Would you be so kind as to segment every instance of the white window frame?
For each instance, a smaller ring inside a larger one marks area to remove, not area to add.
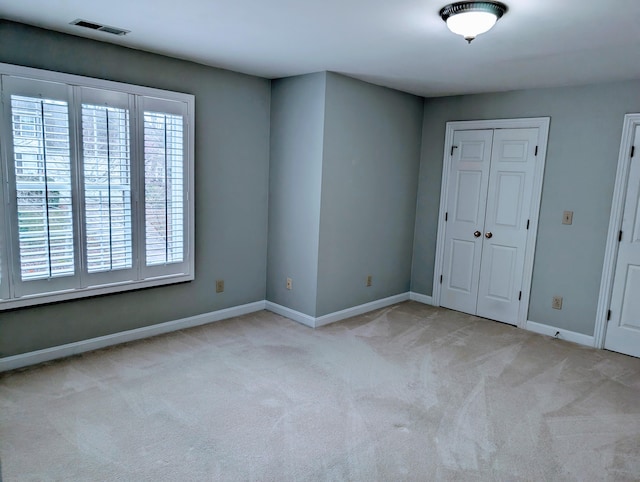
[[[182,115],[184,106],[183,104],[146,96],[139,98],[138,121],[138,135],[140,139],[144,139],[144,112],[162,112],[167,114]],[[167,272],[166,268],[162,265],[156,265],[146,266],[146,260],[140,260],[140,266],[144,277],[154,277],[165,276]],[[145,212],[144,205],[145,201],[144,170],[144,165],[140,162],[138,174],[141,183],[139,189],[140,197],[139,201],[143,206],[141,212]],[[141,234],[138,241],[144,245],[146,238],[146,228],[144,219],[140,218],[141,223],[137,230]],[[184,189],[183,196],[183,205],[187,206],[188,200],[188,192]],[[183,235],[185,240],[189,239],[189,233],[185,228]],[[177,264],[186,266],[189,260],[185,257],[182,262]],[[143,148],[143,142],[140,142],[140,148]],[[142,245],[139,250],[142,252]],[[186,126],[184,126],[185,130],[186,135]]]
[[[13,167],[12,116],[10,94],[6,95],[5,90],[20,87],[19,95],[37,98],[38,97],[67,102],[67,107],[69,119],[69,158],[73,159],[72,146],[76,136],[73,128],[74,116],[71,107],[72,91],[70,87],[62,83],[44,83],[27,78],[20,78],[16,76],[3,78],[2,90],[4,109],[2,120],[3,127],[0,133],[0,141],[5,147],[5,161],[7,181],[5,185],[8,196],[5,208],[9,224],[5,232],[8,237],[7,244],[14,255],[9,257],[9,283],[15,298],[26,298],[45,291],[53,292],[66,291],[74,288],[77,277],[71,276],[25,281],[20,280],[21,269],[16,226],[11,226],[12,220],[17,218],[17,214],[15,170],[9,167]],[[79,264],[78,249],[74,249],[73,261],[74,269],[77,275]],[[72,207],[72,220],[77,219],[77,201]],[[75,248],[78,238],[77,226],[74,225],[73,238]],[[72,187],[76,182],[72,168],[70,180]]]
[[[20,77],[24,79],[65,84],[67,89],[70,126],[72,171],[83,172],[82,133],[82,94],[96,90],[89,98],[109,98],[110,91],[116,97],[127,95],[129,108],[132,208],[133,268],[103,273],[90,273],[86,271],[84,197],[83,182],[72,172],[74,236],[74,265],[77,273],[75,286],[70,287],[63,281],[41,280],[43,288],[33,293],[16,290],[17,285],[35,281],[21,282],[15,221],[15,185],[12,181],[14,175],[11,109],[3,90],[2,95],[3,102],[0,123],[0,311],[10,309],[184,282],[195,280],[194,211],[194,164],[195,96],[188,94],[86,77],[0,63],[0,76]],[[163,110],[168,113],[180,113],[184,120],[184,191],[184,257],[182,263],[174,263],[164,268],[156,266],[147,267],[144,255],[144,127],[142,122],[146,104],[174,107],[172,111]]]

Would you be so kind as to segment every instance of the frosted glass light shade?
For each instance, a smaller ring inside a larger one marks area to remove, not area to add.
[[[473,39],[477,36],[490,30],[495,25],[497,18],[493,13],[474,11],[462,13],[449,17],[446,22],[449,29],[454,33],[462,36],[468,40]]]
[[[463,1],[447,5],[440,10],[440,16],[446,22],[448,27],[451,31],[464,37],[469,43],[477,36],[490,30],[501,17],[507,12],[508,8],[505,4],[497,1]]]

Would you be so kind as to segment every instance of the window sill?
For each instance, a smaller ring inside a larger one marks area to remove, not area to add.
[[[141,281],[132,282],[114,283],[77,289],[67,290],[50,293],[26,296],[18,299],[5,300],[5,301],[0,300],[0,311],[31,307],[46,304],[75,300],[109,294],[113,294],[117,293],[186,282],[194,280],[194,276],[189,274],[182,274],[178,275],[167,275]]]

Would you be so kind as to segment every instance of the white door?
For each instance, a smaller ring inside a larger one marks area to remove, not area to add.
[[[451,174],[449,180],[443,273],[440,305],[449,308],[471,314],[475,314],[477,302],[484,222],[493,136],[493,130],[455,131],[452,152]]]
[[[440,306],[516,325],[521,296],[529,214],[532,200],[538,128],[464,131],[455,131],[451,166],[447,205],[444,257]]]
[[[611,301],[611,318],[608,324],[605,341],[605,348],[630,355],[640,357],[640,154],[640,127],[636,127],[634,143],[636,153],[631,162],[626,193],[621,231],[622,235],[618,250]]]
[[[517,323],[523,278],[528,225],[532,199],[538,129],[504,129],[495,131],[494,135],[485,221],[482,257],[476,315],[516,325]]]

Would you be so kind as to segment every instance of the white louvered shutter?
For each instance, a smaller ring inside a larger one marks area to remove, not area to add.
[[[132,179],[130,139],[131,133],[128,95],[120,93],[82,89],[81,117],[82,121],[82,167],[84,211],[85,263],[89,284],[95,284],[97,279],[103,282],[131,279],[134,273],[125,273],[134,266],[133,242]]]
[[[5,105],[9,103],[11,148],[9,174],[12,181],[10,193],[13,200],[13,217],[14,221],[13,244],[18,255],[14,257],[16,292],[19,296],[40,292],[42,283],[46,282],[50,289],[63,289],[78,286],[76,242],[75,238],[72,157],[72,134],[69,111],[69,89],[66,85],[7,77],[3,77]]]
[[[8,245],[9,240],[8,233],[7,224],[5,224],[7,219],[7,205],[3,202],[6,198],[6,182],[4,170],[0,163],[0,300],[5,300],[10,298],[9,283],[9,274],[10,272],[8,262],[9,258]]]
[[[74,274],[74,261],[72,195],[68,106],[66,102],[13,95],[11,99],[14,157],[21,273],[22,280],[50,278]]]
[[[186,199],[185,178],[186,172],[185,111],[186,107],[183,103],[144,98],[143,124],[144,152],[144,203],[145,261],[147,274],[158,275],[183,272],[186,268],[187,247],[186,230]]]
[[[191,95],[17,67],[0,65],[0,249],[0,310],[194,280],[193,128],[195,101]]]

